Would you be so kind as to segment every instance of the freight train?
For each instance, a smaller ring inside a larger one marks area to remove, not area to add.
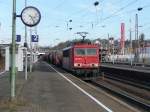
[[[99,46],[96,44],[82,43],[74,44],[61,50],[54,51],[50,53],[49,52],[48,58],[49,62],[50,62],[55,65],[60,66],[64,69],[68,71],[70,71],[74,73],[75,75],[80,77],[84,79],[89,79],[98,76],[99,72],[100,63],[99,52]]]

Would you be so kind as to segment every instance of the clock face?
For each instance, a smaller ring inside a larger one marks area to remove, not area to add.
[[[25,8],[24,8],[21,14],[21,19],[22,21],[25,25],[30,27],[35,26],[40,22],[41,16],[41,15],[38,9],[34,7],[30,6]]]

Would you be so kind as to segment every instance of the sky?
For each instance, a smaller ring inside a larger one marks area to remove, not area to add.
[[[138,14],[139,27],[139,34],[144,33],[146,39],[150,39],[150,0],[31,0],[27,0],[27,5],[36,7],[40,10],[42,17],[40,22],[37,26],[37,32],[39,36],[39,46],[52,46],[56,45],[61,42],[67,41],[68,40],[79,39],[82,37],[76,34],[78,32],[89,32],[86,38],[90,39],[103,38],[101,39],[108,38],[108,34],[116,39],[120,40],[120,27],[121,23],[125,23],[125,38],[129,40],[129,30],[131,25],[132,32],[132,37],[134,40],[135,20],[135,14]],[[12,26],[12,0],[0,0],[0,43],[11,42]],[[16,34],[20,34],[22,38],[21,45],[24,41],[24,25],[20,19],[21,18],[17,18],[16,23],[17,23],[16,28]],[[19,15],[24,7],[24,0],[16,0],[17,11],[17,15]],[[34,28],[28,28],[28,42],[30,42],[30,38],[29,34],[31,29],[33,30],[33,34],[35,33]],[[95,7],[94,2],[98,1],[99,5]],[[144,9],[141,11],[137,11],[140,6]],[[72,19],[72,22],[68,21]],[[70,27],[73,30],[69,30]],[[131,19],[131,23],[130,25],[130,21]],[[68,28],[67,26],[68,23]]]

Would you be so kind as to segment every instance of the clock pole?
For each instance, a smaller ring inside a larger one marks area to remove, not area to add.
[[[15,62],[16,58],[15,60],[16,56],[16,40],[15,42],[16,36],[16,0],[13,0],[13,5],[12,20],[12,37],[11,52],[11,66],[10,77],[11,91],[11,100],[12,102],[15,98],[15,87],[16,83],[15,85],[16,73],[16,63]]]
[[[24,8],[22,12],[21,11],[21,15],[16,15],[16,0],[13,0],[12,7],[12,38],[11,51],[10,49],[11,55],[11,60],[10,75],[10,83],[11,89],[10,87],[11,96],[10,100],[13,101],[15,98],[15,94],[16,88],[15,90],[16,84],[15,80],[16,82],[16,17],[17,17],[21,18],[22,22],[27,26],[31,27],[35,26],[40,22],[41,16],[41,15],[38,9],[32,6],[29,6]],[[23,18],[23,16],[26,11],[27,10],[28,10],[28,14],[32,8],[33,10],[34,8],[35,13],[38,13],[38,21],[36,21],[36,22],[32,19],[36,17],[33,16],[32,18],[32,15],[28,15],[31,16],[33,24],[32,22],[32,24],[26,23],[28,22],[23,20],[26,18]],[[27,34],[25,30],[25,42],[27,42]],[[27,70],[26,73],[25,77],[27,80]],[[26,0],[25,1],[25,6],[26,6]],[[26,31],[26,28],[25,29]]]
[[[28,77],[27,68],[27,62],[28,64],[27,59],[27,52],[28,48],[27,44],[28,46],[27,41],[27,26],[25,24],[25,40],[24,44],[25,50],[25,79],[26,81]],[[27,5],[27,0],[25,0],[25,8]]]
[[[31,40],[32,36],[32,28],[30,28],[30,72],[32,72],[32,68],[33,60],[33,56],[32,49],[33,49],[32,46],[33,48],[32,43],[32,38]]]

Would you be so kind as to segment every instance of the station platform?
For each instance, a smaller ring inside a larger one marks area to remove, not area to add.
[[[106,63],[102,63],[101,67],[114,68],[124,70],[128,70],[133,71],[146,73],[150,73],[150,67],[145,66],[141,66],[131,65],[133,66],[130,65],[120,64]]]
[[[2,77],[0,77],[0,91],[4,91],[0,93],[0,112],[54,112],[139,112],[131,106],[121,101],[106,93],[102,90],[99,88],[94,87],[75,77],[61,69],[54,66],[41,61],[42,62],[39,62],[35,63],[34,70],[33,72],[28,74],[28,79],[26,82],[24,79],[24,73],[20,71],[17,75],[16,82],[17,91],[16,89],[16,99],[17,99],[15,104],[10,104],[6,101],[10,95],[9,92],[10,87],[9,82],[9,73],[4,73],[7,74]]]

